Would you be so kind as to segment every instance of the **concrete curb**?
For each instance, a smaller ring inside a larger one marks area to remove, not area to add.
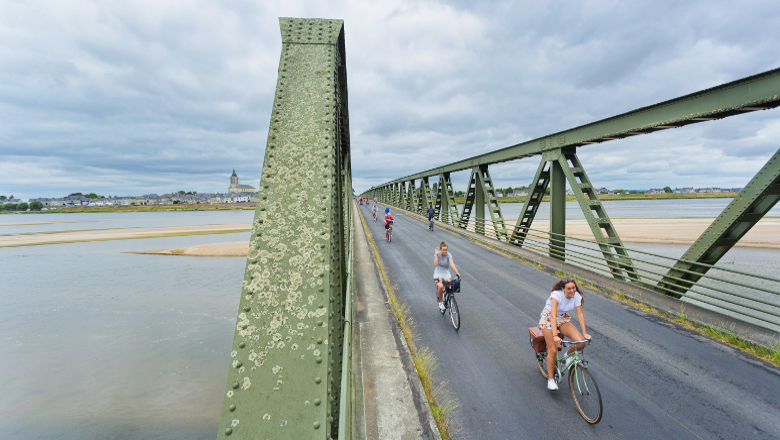
[[[670,315],[679,315],[684,313],[687,319],[699,325],[709,325],[720,328],[733,329],[734,333],[746,341],[769,348],[774,344],[780,343],[780,334],[764,328],[747,323],[689,304],[684,303],[677,299],[621,281],[548,257],[444,223],[438,221],[435,226],[464,237],[479,244],[514,257],[526,262],[540,266],[544,270],[552,273],[560,271],[583,280],[601,290],[613,293],[623,293],[626,297],[650,306]],[[393,206],[389,207],[411,217],[427,223],[427,218],[418,214]]]

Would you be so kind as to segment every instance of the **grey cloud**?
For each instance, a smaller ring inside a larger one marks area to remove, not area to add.
[[[357,191],[384,181],[600,119],[779,66],[776,50],[780,36],[766,31],[775,27],[780,5],[766,0],[739,6],[727,1],[654,2],[411,2],[365,4],[356,0],[337,3],[286,2],[284,6],[253,2],[134,3],[74,1],[70,2],[26,2],[0,5],[3,48],[0,65],[0,192],[28,197],[47,196],[79,190],[121,194],[169,191],[173,189],[221,190],[233,167],[251,185],[259,180],[281,44],[277,20],[279,16],[344,17],[346,26],[354,184]],[[580,149],[580,155],[594,184],[612,187],[705,186],[747,181],[776,149],[775,110]],[[528,185],[540,159],[532,158],[490,168],[497,186]],[[469,173],[456,174],[456,185],[464,185]]]

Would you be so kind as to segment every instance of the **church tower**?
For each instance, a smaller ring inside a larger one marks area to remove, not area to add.
[[[232,174],[230,178],[230,185],[228,189],[228,194],[253,193],[257,193],[254,187],[247,185],[239,185],[239,179],[234,169]]]

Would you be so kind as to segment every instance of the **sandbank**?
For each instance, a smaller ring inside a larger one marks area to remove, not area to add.
[[[210,225],[198,225],[152,228],[87,230],[61,232],[53,235],[45,233],[7,236],[0,236],[0,247],[9,247],[56,244],[81,242],[134,239],[167,237],[174,236],[201,235],[247,232],[251,231],[251,223],[240,223],[238,224]]]
[[[218,243],[186,247],[182,248],[157,250],[138,252],[131,253],[143,254],[164,255],[176,255],[202,257],[241,257],[246,258],[249,246],[249,241],[234,242]]]

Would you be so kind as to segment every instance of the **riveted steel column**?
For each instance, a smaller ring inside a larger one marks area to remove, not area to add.
[[[351,182],[349,166],[349,138],[343,22],[339,20],[281,18],[280,23],[283,44],[277,86],[247,260],[218,433],[218,438],[324,439],[338,436],[340,387],[342,373],[345,283],[349,208]]]
[[[565,225],[566,215],[565,211],[566,203],[566,176],[558,160],[561,154],[560,150],[544,153],[544,159],[551,162],[550,169],[551,196],[550,205],[550,256],[560,260],[565,260]]]
[[[400,194],[399,207],[402,207],[406,205],[408,196],[406,189],[406,182],[400,182]]]

